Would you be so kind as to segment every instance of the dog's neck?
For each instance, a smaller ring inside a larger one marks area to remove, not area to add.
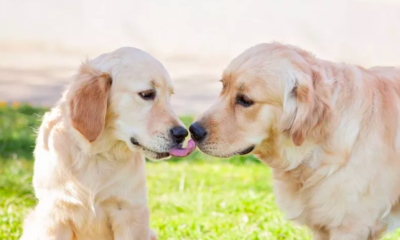
[[[114,137],[111,129],[106,128],[95,141],[90,143],[85,139],[80,136],[76,136],[80,133],[71,133],[71,137],[73,137],[75,141],[74,141],[81,154],[94,157],[97,156],[102,156],[108,159],[116,161],[123,161],[131,159],[135,154],[135,156],[141,153],[132,152],[128,147],[124,141],[119,140]],[[73,128],[72,131],[76,131]]]
[[[317,145],[313,144],[309,141],[305,141],[301,146],[297,146],[293,143],[292,139],[284,134],[278,134],[274,132],[265,140],[258,146],[254,153],[262,162],[268,164],[271,168],[280,170],[289,171],[294,169],[307,162],[308,163],[312,159],[313,155],[317,148]]]
[[[309,184],[313,184],[320,179],[315,179],[324,163],[322,163],[322,158],[323,150],[320,145],[316,144],[309,140],[307,140],[300,146],[296,146],[293,142],[291,138],[284,133],[280,133],[276,130],[271,132],[270,137],[262,142],[260,146],[257,147],[254,153],[258,159],[269,166],[274,171],[274,179],[278,179],[284,181],[288,181],[302,185],[301,186],[305,186],[306,182],[313,182]]]
[[[290,138],[287,134],[274,130],[264,142],[256,149],[255,154],[261,161],[267,164],[273,169],[274,177],[285,181],[298,182],[303,187],[311,186],[316,183],[321,179],[333,174],[348,163],[348,154],[358,135],[361,124],[372,124],[369,122],[363,122],[362,115],[376,116],[375,117],[377,123],[382,115],[378,111],[368,107],[375,104],[379,104],[380,100],[379,95],[360,84],[361,79],[368,79],[367,83],[373,85],[378,89],[383,81],[377,81],[369,74],[368,70],[354,66],[342,64],[333,64],[319,61],[320,68],[325,70],[324,75],[327,79],[324,83],[329,84],[331,88],[330,105],[332,113],[319,127],[321,129],[313,129],[313,133],[317,132],[322,134],[309,134],[304,143],[299,146],[295,146]],[[395,86],[393,81],[387,81],[386,84],[390,86]],[[352,134],[348,134],[348,129],[353,129]],[[314,130],[323,130],[322,132]]]
[[[314,185],[323,178],[336,172],[342,166],[346,164],[342,162],[337,162],[337,155],[342,153],[341,148],[336,145],[332,140],[333,134],[336,130],[335,127],[337,124],[335,118],[331,119],[332,115],[313,130],[319,134],[310,134],[300,146],[296,146],[288,133],[280,131],[278,127],[273,128],[268,135],[269,137],[260,144],[256,149],[254,153],[258,159],[269,166],[273,170],[274,178],[279,180],[298,184],[298,189],[304,189]],[[336,100],[336,96],[332,96],[332,102],[334,106]]]
[[[134,157],[138,157],[138,154],[142,158],[144,158],[143,153],[139,152],[132,152],[128,147],[125,142],[117,139],[114,135],[113,131],[113,127],[107,124],[99,136],[94,142],[90,142],[72,126],[68,117],[66,106],[68,105],[64,102],[61,102],[58,107],[57,107],[52,110],[52,114],[59,116],[65,116],[59,118],[58,123],[67,126],[67,132],[66,134],[71,141],[67,141],[72,145],[67,147],[75,149],[78,154],[84,155],[90,158],[96,158],[96,156],[102,156],[110,159],[121,161],[126,161]],[[113,122],[109,120],[114,116],[108,112],[106,117],[108,118],[108,122]],[[59,112],[61,114],[53,114]]]

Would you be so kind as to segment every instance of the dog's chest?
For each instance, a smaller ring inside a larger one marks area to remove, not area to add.
[[[77,239],[82,240],[90,239],[113,240],[112,229],[109,217],[111,207],[117,208],[118,202],[122,202],[126,204],[134,204],[137,202],[146,203],[147,197],[147,192],[145,182],[145,169],[144,160],[136,159],[122,163],[105,158],[88,159],[86,163],[74,169],[73,173],[77,181],[71,188],[80,194],[73,196],[84,205],[79,207],[71,215]]]
[[[308,173],[303,171],[293,172],[288,177],[277,171],[274,171],[274,189],[278,205],[286,214],[288,218],[310,226],[324,226],[335,227],[345,223],[351,224],[356,221],[371,226],[391,212],[392,203],[398,199],[400,193],[396,186],[399,181],[399,168],[387,165],[379,165],[362,158],[363,162],[359,164],[355,161],[347,164],[330,175],[331,170],[321,171],[324,169],[319,169],[321,174],[326,173],[315,185],[309,186],[304,185],[304,181],[308,178],[301,179],[303,172],[307,177]],[[374,154],[368,154],[369,157]],[[309,176],[314,176],[314,173]]]
[[[113,240],[113,234],[112,229],[108,220],[108,216],[106,211],[99,205],[95,205],[90,209],[85,209],[83,206],[78,213],[79,214],[74,214],[74,219],[72,219],[73,226],[73,230],[78,240],[88,240],[92,239],[107,240]]]
[[[80,161],[80,165],[75,167],[73,170],[75,175],[79,182],[83,184],[87,189],[95,190],[100,188],[115,178],[118,172],[123,169],[123,165],[109,159],[100,156],[91,158],[84,161]]]
[[[78,181],[90,196],[85,196],[88,197],[93,198],[93,200],[103,200],[109,196],[118,197],[119,194],[129,197],[134,187],[139,184],[141,179],[146,177],[143,174],[145,170],[140,161],[135,160],[125,161],[116,161],[116,160],[101,156],[96,156],[96,158],[90,159],[86,159],[85,161],[81,161],[83,164],[73,169],[74,174]]]

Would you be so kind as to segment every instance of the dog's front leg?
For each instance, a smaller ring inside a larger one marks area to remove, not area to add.
[[[25,220],[24,225],[24,232],[20,240],[73,240],[73,232],[71,228],[68,223],[61,223],[56,221],[52,218],[50,214],[40,213],[36,213],[37,210],[30,213]]]
[[[119,203],[115,206],[111,210],[109,206],[109,214],[112,228],[114,235],[114,240],[153,240],[157,239],[155,233],[150,230],[149,225],[149,211],[147,206],[140,205],[133,206],[126,203],[123,204]]]

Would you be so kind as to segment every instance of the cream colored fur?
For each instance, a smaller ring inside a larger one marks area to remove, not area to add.
[[[33,184],[39,203],[25,221],[23,240],[140,240],[156,239],[156,235],[149,229],[149,210],[147,204],[147,197],[145,155],[151,158],[159,158],[157,153],[168,152],[170,144],[169,129],[174,126],[182,124],[170,108],[169,98],[173,90],[168,74],[161,64],[145,52],[132,48],[121,48],[114,52],[105,54],[82,65],[76,77],[58,104],[49,112],[45,114],[36,142]],[[157,93],[155,101],[142,100],[138,93],[149,89]],[[146,151],[130,142],[130,137],[134,137],[147,149]]]
[[[368,69],[352,65],[334,63],[322,60],[303,50],[293,46],[272,43],[258,45],[246,51],[233,60],[223,74],[222,81],[224,86],[219,101],[197,120],[208,132],[206,139],[198,144],[199,148],[207,154],[224,157],[228,157],[254,146],[253,153],[262,161],[272,168],[274,179],[274,189],[278,205],[286,214],[289,219],[308,226],[312,231],[316,240],[356,240],[379,239],[384,232],[396,229],[400,223],[400,69],[392,67],[379,67]],[[251,100],[253,104],[247,107],[237,103],[241,96],[246,96],[247,101]]]

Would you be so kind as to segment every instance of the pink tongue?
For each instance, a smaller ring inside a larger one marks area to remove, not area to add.
[[[170,155],[177,157],[183,157],[187,156],[195,150],[196,146],[195,141],[191,139],[188,141],[187,148],[173,148],[169,150]]]

